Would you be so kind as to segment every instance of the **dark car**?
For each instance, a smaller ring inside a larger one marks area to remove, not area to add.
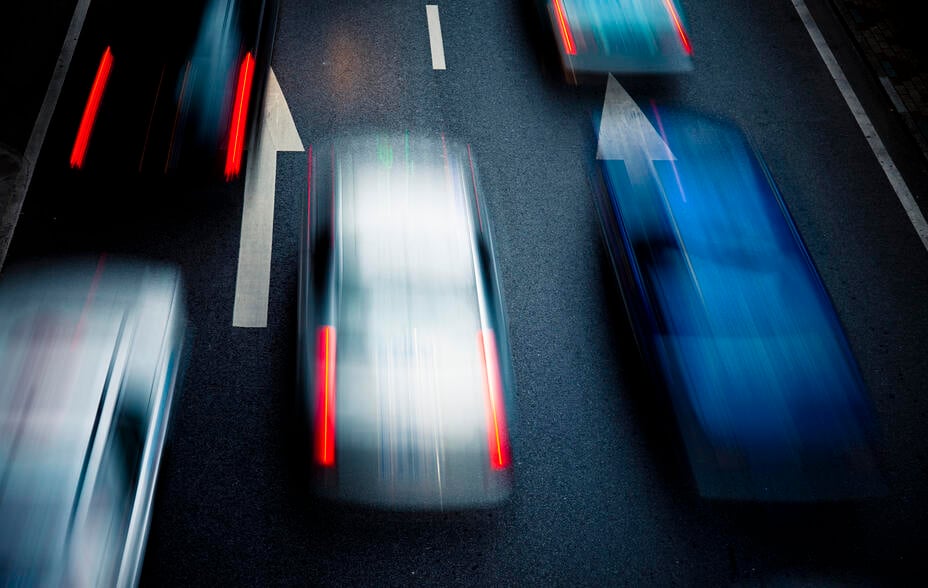
[[[677,0],[538,0],[543,16],[554,32],[562,65],[569,80],[576,81],[579,73],[673,73],[691,71],[693,48],[686,27],[683,12]]]
[[[92,4],[70,74],[71,83],[59,108],[67,130],[70,150],[67,165],[84,173],[104,175],[141,173],[150,176],[185,175],[232,179],[241,174],[243,154],[256,132],[276,28],[278,5],[277,0],[204,0],[139,3],[105,0]]]
[[[98,261],[42,264],[6,269],[0,281],[0,585],[82,586],[125,586],[137,583],[143,559],[155,487],[174,397],[185,323],[183,294],[179,273],[173,268],[102,258]]]
[[[406,134],[338,140],[330,148],[313,147],[310,192],[300,267],[299,358],[301,401],[311,433],[312,477],[321,495],[358,504],[401,509],[454,509],[498,503],[510,494],[512,483],[511,429],[513,384],[507,333],[486,208],[482,203],[469,146]]]
[[[649,364],[670,397],[698,488],[705,497],[794,500],[866,496],[883,491],[872,453],[874,416],[860,372],[829,296],[770,175],[742,133],[727,123],[671,110],[655,109],[655,126],[662,131],[671,155],[655,161],[645,157],[599,161],[604,189],[597,192],[597,204],[605,236],[638,342]]]

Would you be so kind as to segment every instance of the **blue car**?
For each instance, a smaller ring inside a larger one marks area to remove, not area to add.
[[[575,81],[580,73],[672,73],[692,70],[692,44],[687,30],[683,13],[677,0],[543,0],[541,6],[544,15],[554,31],[562,64],[568,79]]]
[[[625,154],[625,159],[599,159],[602,187],[596,197],[603,231],[640,350],[669,396],[680,427],[682,440],[700,493],[707,497],[735,499],[804,500],[869,496],[883,492],[872,451],[874,417],[859,370],[829,297],[772,178],[742,133],[731,125],[703,117],[655,109],[652,116],[670,151],[660,159]]]

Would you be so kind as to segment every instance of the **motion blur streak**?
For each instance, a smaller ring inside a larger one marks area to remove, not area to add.
[[[569,26],[564,9],[560,0],[553,0],[559,28],[564,45],[566,53],[570,55],[576,55],[576,47]]]
[[[250,52],[244,56],[240,69],[235,96],[235,102],[229,137],[229,142],[225,167],[225,176],[227,181],[237,176],[240,172],[243,147],[252,82],[254,71],[254,58]]]
[[[94,275],[92,279],[90,288],[88,293],[76,327],[72,341],[72,350],[77,344],[83,332],[83,328],[89,311],[93,303],[99,283],[105,267],[106,259],[105,253],[100,256]]]
[[[684,49],[688,56],[692,54],[692,49],[686,32],[679,17],[675,6],[672,0],[664,0],[664,3],[668,11],[679,36]]]
[[[316,386],[317,392],[315,457],[318,464],[328,467],[334,466],[335,460],[334,448],[335,436],[335,364],[336,344],[334,327],[326,325],[317,329],[317,364],[316,369],[317,379]]]
[[[110,72],[112,67],[113,59],[111,48],[107,46],[102,56],[80,124],[70,158],[70,167],[75,168],[82,168],[91,133]]]
[[[470,166],[471,176],[476,207],[478,222],[480,229],[483,230],[483,223],[477,189],[474,164],[473,161],[470,144],[467,144],[468,161]]]
[[[652,98],[651,103],[652,109],[661,137],[665,144],[667,144],[668,140],[659,111],[655,101]],[[670,159],[670,164],[673,171],[675,180],[683,202],[687,201],[686,193],[684,189],[680,178],[678,169],[674,159]]]
[[[312,209],[311,205],[312,193],[312,183],[313,153],[313,148],[311,144],[307,150],[307,221],[308,221],[306,230],[309,235],[309,224],[312,221],[311,216]]]
[[[510,465],[511,457],[505,411],[502,395],[502,384],[498,361],[497,348],[494,334],[492,330],[485,329],[478,332],[478,351],[483,371],[483,380],[487,395],[488,419],[488,439],[491,464],[494,469],[504,469]]]
[[[150,114],[145,136],[143,143],[143,148],[139,161],[138,172],[142,172],[145,156],[148,148],[149,140],[151,134],[152,124],[154,120],[164,78],[166,68],[165,64],[162,68],[152,107],[151,114]]]
[[[166,174],[170,168],[175,142],[178,125],[180,120],[191,70],[191,62],[188,61],[185,67],[184,74],[178,99],[170,139],[167,155],[163,171]]]

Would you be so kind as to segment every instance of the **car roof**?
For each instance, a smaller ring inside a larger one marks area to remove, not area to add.
[[[661,124],[669,147],[676,159],[652,162],[653,181],[630,180],[622,162],[604,161],[604,171],[621,204],[627,232],[634,246],[639,239],[645,241],[653,267],[649,270],[673,275],[673,270],[662,271],[657,267],[664,258],[655,248],[662,242],[679,248],[687,264],[686,272],[694,283],[700,286],[701,304],[709,314],[723,315],[738,308],[757,322],[777,314],[776,308],[790,306],[797,297],[816,301],[820,297],[814,272],[782,204],[778,193],[748,141],[738,129],[724,122],[672,110],[661,110]],[[738,295],[740,304],[711,304],[713,291],[722,300]],[[813,313],[821,308],[819,304],[805,304],[802,309]],[[691,313],[678,305],[670,304],[672,310]],[[621,193],[638,194],[635,198],[623,197]]]

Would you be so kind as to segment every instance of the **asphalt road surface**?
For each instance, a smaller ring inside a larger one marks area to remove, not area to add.
[[[367,0],[342,2],[284,0],[272,64],[304,146],[360,131],[442,132],[472,144],[494,228],[511,333],[518,420],[513,436],[516,485],[512,500],[499,510],[412,516],[377,514],[319,504],[306,492],[299,470],[301,452],[290,427],[295,370],[297,266],[300,207],[307,190],[306,153],[278,153],[268,326],[262,329],[234,328],[232,314],[242,213],[242,180],[215,190],[187,188],[165,193],[150,185],[101,195],[64,182],[51,161],[69,149],[64,116],[75,117],[67,83],[33,180],[7,263],[47,254],[109,251],[177,262],[185,273],[192,331],[190,351],[156,496],[142,583],[171,585],[388,584],[424,583],[477,585],[864,584],[902,582],[924,576],[928,511],[928,256],[789,0],[683,0],[695,53],[695,72],[671,78],[618,78],[636,100],[684,107],[732,119],[744,128],[770,167],[846,328],[880,418],[879,460],[891,492],[886,498],[813,505],[758,505],[705,501],[697,497],[677,445],[671,412],[645,379],[601,240],[587,178],[596,149],[592,118],[602,107],[605,83],[566,86],[529,4],[511,1],[438,2],[447,70],[433,70],[424,2]],[[926,166],[823,0],[812,0],[809,6],[915,195],[928,194]],[[105,29],[91,7],[87,31]]]

